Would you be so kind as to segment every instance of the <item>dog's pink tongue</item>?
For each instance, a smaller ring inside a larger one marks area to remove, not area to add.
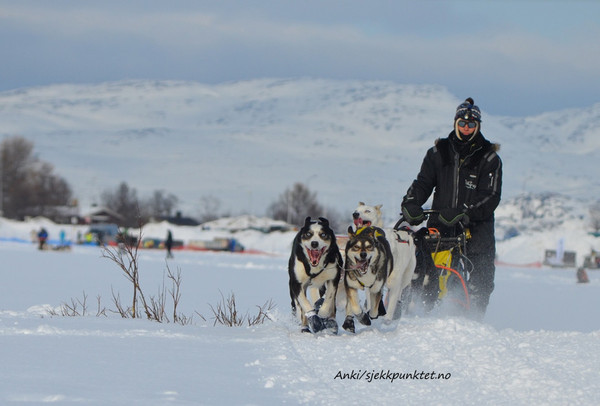
[[[357,261],[358,268],[362,271],[365,271],[367,269],[368,265],[368,261],[366,260],[359,260],[361,261]]]
[[[319,262],[322,252],[322,250],[308,250],[309,255],[311,263],[314,266],[316,266]]]

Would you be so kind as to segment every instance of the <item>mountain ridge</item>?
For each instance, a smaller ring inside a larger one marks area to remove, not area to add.
[[[295,182],[302,182],[315,192],[320,202],[343,213],[354,208],[359,200],[382,204],[388,211],[397,212],[403,195],[418,171],[423,156],[436,139],[450,133],[455,108],[464,98],[453,95],[443,86],[405,84],[383,81],[340,81],[304,78],[272,79],[268,78],[214,85],[183,81],[132,80],[85,85],[65,84],[0,92],[1,138],[20,134],[32,141],[39,156],[54,165],[58,174],[66,178],[81,202],[97,203],[101,192],[124,181],[144,196],[160,189],[179,196],[183,211],[194,215],[202,196],[210,195],[221,199],[224,211],[264,215],[266,207]],[[482,131],[487,138],[500,144],[504,168],[503,195],[507,198],[524,193],[559,193],[584,198],[591,198],[600,185],[600,180],[589,176],[600,150],[599,125],[600,103],[585,109],[571,109],[528,117],[489,116],[483,104]]]

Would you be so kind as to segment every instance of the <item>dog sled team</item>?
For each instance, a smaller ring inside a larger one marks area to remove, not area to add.
[[[326,218],[311,219],[307,217],[304,224],[295,237],[288,267],[290,279],[289,284],[292,310],[300,319],[303,331],[315,333],[324,330],[336,334],[338,330],[336,311],[338,306],[344,307],[346,314],[343,328],[348,331],[355,332],[354,318],[364,325],[370,325],[372,320],[382,316],[386,322],[400,317],[403,305],[401,301],[402,293],[410,286],[415,274],[417,260],[414,240],[409,231],[384,229],[371,224],[380,224],[376,221],[368,220],[356,211],[355,223],[362,221],[370,224],[348,228],[348,239],[342,251],[335,235]],[[366,297],[366,309],[361,305],[358,292],[364,290]],[[384,291],[387,291],[387,307],[384,303]],[[361,203],[358,209],[366,209],[370,207]]]
[[[344,309],[345,317],[342,328],[349,332],[356,332],[355,320],[364,325],[370,325],[372,320],[382,317],[387,323],[399,318],[412,302],[420,304],[425,311],[431,311],[438,302],[440,292],[439,273],[424,238],[430,227],[443,235],[455,235],[458,227],[468,226],[470,239],[466,243],[470,264],[468,280],[463,286],[470,302],[467,316],[482,321],[494,287],[495,257],[494,212],[500,201],[502,170],[502,163],[497,153],[499,146],[486,140],[481,132],[481,112],[472,99],[468,98],[456,108],[453,129],[447,137],[439,139],[427,152],[419,172],[402,201],[402,218],[408,223],[405,227],[383,228],[380,206],[369,206],[361,202],[352,214],[354,226],[348,227],[348,238],[345,245],[337,242],[336,235],[325,218],[307,218],[294,239],[288,266],[291,303],[292,311],[299,319],[302,331],[316,333],[323,331],[338,334],[337,307]],[[427,217],[422,208],[433,194],[431,206],[436,215]],[[427,227],[416,230],[410,228],[427,220]],[[361,291],[365,292],[364,307],[358,295]]]

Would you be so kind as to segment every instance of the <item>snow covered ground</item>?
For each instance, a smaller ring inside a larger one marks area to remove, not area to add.
[[[117,267],[102,256],[98,247],[74,246],[71,252],[37,250],[32,243],[0,241],[0,404],[30,403],[144,405],[374,404],[501,405],[597,405],[599,388],[598,369],[600,362],[600,272],[588,271],[591,283],[577,284],[574,269],[520,268],[501,266],[497,271],[496,288],[484,323],[455,318],[409,316],[389,325],[378,322],[368,328],[358,325],[357,335],[342,332],[337,336],[317,336],[302,334],[289,312],[287,260],[292,233],[247,234],[242,242],[253,249],[268,245],[273,255],[180,251],[167,263],[183,275],[180,312],[194,318],[190,325],[123,319],[113,313],[97,317],[98,299],[102,308],[113,309],[111,290],[119,294],[123,302],[131,299],[130,285]],[[271,299],[276,306],[266,324],[233,328],[213,325],[211,306],[234,292],[239,311],[256,314],[258,307]],[[165,251],[145,250],[140,252],[141,285],[148,294],[156,294],[163,281],[166,268]],[[88,316],[78,317],[49,316],[48,308],[58,309],[64,302],[81,301],[87,296]],[[3,223],[2,232],[17,233],[18,223]],[[30,231],[21,225],[22,236]]]

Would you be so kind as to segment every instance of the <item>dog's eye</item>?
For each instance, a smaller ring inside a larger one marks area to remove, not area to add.
[[[308,239],[309,239],[313,236],[313,232],[311,231],[306,232],[303,236],[303,238]]]
[[[324,239],[322,240],[326,240],[328,239],[328,235],[325,233],[323,232],[319,234],[320,238]]]
[[[361,247],[357,245],[355,245],[351,247],[352,251],[360,251],[361,249]]]
[[[369,210],[365,210],[365,213],[369,213],[372,211]]]
[[[374,250],[374,246],[372,245],[368,245],[364,248],[368,251],[372,251]]]

